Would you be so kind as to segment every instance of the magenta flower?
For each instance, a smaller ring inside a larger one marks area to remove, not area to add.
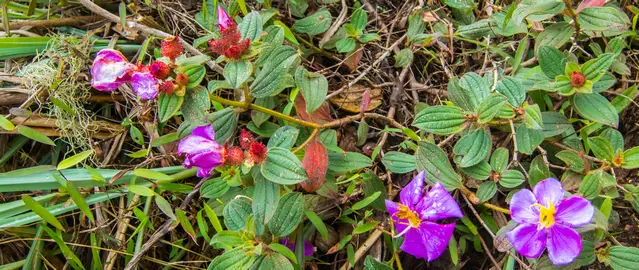
[[[191,135],[188,136],[181,140],[178,146],[178,154],[180,155],[185,154],[184,167],[189,168],[194,167],[192,166],[198,167],[197,176],[204,178],[211,176],[211,170],[216,167],[221,166],[224,162],[224,147],[215,141],[215,133],[213,128],[210,124],[206,126],[200,126],[194,129]]]
[[[316,249],[312,244],[305,240],[304,243],[304,256],[308,257],[313,256],[314,253]],[[292,251],[294,252],[295,250],[295,241],[289,241],[291,240],[287,237],[286,237],[281,240],[281,243],[287,247]]]
[[[117,89],[122,84],[130,81],[131,73],[136,69],[135,65],[129,63],[127,59],[118,51],[110,49],[104,49],[98,52],[92,66],[91,71],[92,78],[91,85],[98,90],[103,91],[111,91]]]
[[[563,197],[565,193],[559,181],[555,179],[549,178],[538,183],[532,191],[525,189],[514,194],[510,203],[511,216],[514,221],[520,224],[506,235],[517,252],[528,258],[538,258],[547,246],[550,260],[556,265],[569,264],[579,255],[582,245],[581,236],[572,228],[589,224],[593,217],[594,209],[588,200],[578,196]]]
[[[453,234],[455,223],[445,224],[434,223],[434,221],[450,218],[461,218],[463,215],[457,203],[439,182],[435,183],[431,189],[423,197],[424,178],[425,172],[421,171],[400,193],[400,204],[386,199],[386,208],[394,222],[396,228],[399,233],[396,237],[404,236],[405,239],[400,249],[418,258],[423,258],[431,261],[439,257],[446,248]]]
[[[221,32],[231,27],[234,23],[228,14],[222,7],[218,5],[217,11],[218,13],[218,26]]]
[[[134,72],[131,78],[131,86],[134,91],[140,98],[145,99],[152,99],[156,97],[159,91],[159,87],[160,85],[159,80],[148,71],[148,67],[144,71],[140,72]]]

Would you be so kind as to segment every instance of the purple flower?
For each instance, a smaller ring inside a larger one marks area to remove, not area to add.
[[[234,23],[225,10],[220,6],[219,5],[217,10],[218,12],[218,26],[220,29],[220,31],[223,31],[231,27]]]
[[[131,73],[136,69],[135,65],[129,63],[127,59],[118,51],[110,49],[104,49],[98,52],[92,66],[91,71],[92,78],[91,85],[98,90],[103,91],[111,91],[117,89],[120,85],[129,81],[131,77]]]
[[[157,78],[148,71],[145,70],[141,72],[134,72],[131,78],[131,86],[134,91],[140,98],[145,99],[152,99],[156,97],[159,91],[159,86],[160,84]]]
[[[180,155],[185,154],[184,167],[189,168],[194,167],[192,166],[198,167],[197,176],[204,178],[209,177],[213,168],[220,166],[224,163],[224,147],[219,144],[215,141],[215,133],[213,128],[210,124],[206,126],[200,126],[194,129],[191,135],[188,136],[181,140],[178,146],[178,154]]]
[[[304,256],[308,257],[313,255],[316,249],[312,244],[305,240],[304,243]],[[289,241],[291,240],[287,237],[286,237],[281,240],[281,243],[287,247],[292,251],[294,252],[295,250],[295,241]]]
[[[386,208],[394,222],[396,228],[399,233],[396,237],[404,236],[405,239],[400,249],[418,258],[424,258],[431,261],[439,257],[446,248],[453,234],[455,223],[445,224],[441,224],[433,222],[439,220],[456,217],[460,219],[463,215],[457,203],[439,182],[435,183],[431,189],[423,197],[424,178],[425,172],[421,171],[400,193],[400,204],[386,199]]]
[[[594,209],[588,200],[578,196],[571,196],[564,199],[564,191],[559,180],[549,178],[538,183],[532,191],[525,189],[514,194],[510,203],[511,216],[514,221],[520,224],[506,235],[517,252],[528,258],[538,258],[547,246],[550,260],[556,265],[569,264],[579,255],[582,245],[580,235],[572,228],[589,224],[593,217]]]

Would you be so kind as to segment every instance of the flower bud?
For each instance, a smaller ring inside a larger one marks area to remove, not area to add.
[[[164,81],[160,86],[160,92],[164,93],[165,94],[173,94],[173,93],[175,90],[175,86],[172,81]]]
[[[189,76],[183,73],[178,73],[175,80],[177,85],[183,87],[187,85],[189,80]]]
[[[585,76],[580,72],[576,71],[573,71],[571,74],[571,79],[570,77],[571,85],[575,87],[580,87],[584,85],[586,80]]]
[[[259,142],[253,142],[250,147],[249,150],[249,156],[251,160],[252,160],[254,164],[259,164],[265,160],[267,156],[267,150],[265,145]]]
[[[220,6],[219,5],[217,10],[218,20],[218,26],[220,29],[220,31],[224,31],[232,26],[234,23],[225,10]]]
[[[245,157],[243,150],[239,147],[237,146],[233,146],[228,148],[227,147],[225,159],[226,165],[235,166],[239,166],[243,161]]]
[[[242,148],[243,149],[248,151],[250,147],[255,141],[253,134],[252,134],[248,131],[246,129],[242,129],[240,136],[240,145]]]

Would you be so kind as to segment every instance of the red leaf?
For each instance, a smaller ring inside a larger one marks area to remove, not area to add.
[[[326,176],[328,165],[328,154],[326,148],[321,142],[314,140],[305,147],[305,154],[303,159],[302,164],[306,171],[308,176],[308,179],[300,183],[301,187],[308,192],[313,192],[320,188],[324,181]]]
[[[601,7],[610,0],[584,0],[578,5],[577,12],[578,14],[583,8],[594,7]]]
[[[362,99],[360,107],[360,112],[361,114],[365,113],[368,109],[369,105],[370,105],[371,97],[369,89],[366,89],[366,90],[362,96]]]
[[[358,66],[363,54],[363,50],[360,50],[360,46],[361,45],[357,44],[353,53],[349,54],[347,58],[344,60],[344,64],[348,67],[350,71],[352,71],[356,70]]]
[[[330,110],[329,106],[327,102],[323,102],[321,106],[318,108],[310,115],[306,112],[306,104],[304,99],[302,95],[298,94],[295,101],[295,107],[298,115],[302,120],[311,122],[320,123],[329,122],[333,120],[330,114]]]

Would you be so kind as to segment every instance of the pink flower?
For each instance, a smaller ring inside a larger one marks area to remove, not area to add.
[[[130,81],[132,72],[136,69],[135,65],[129,63],[127,59],[118,51],[110,49],[104,49],[98,52],[91,69],[92,80],[91,81],[91,85],[98,90],[103,91],[111,91],[117,89],[122,84]]]
[[[306,240],[303,242],[304,250],[304,256],[308,257],[313,256],[314,252],[315,254],[316,247],[311,244],[307,241]],[[295,241],[291,241],[288,237],[284,237],[286,238],[281,239],[281,243],[287,247],[292,251],[295,252]]]
[[[159,91],[160,84],[157,78],[151,74],[148,70],[141,72],[134,72],[131,78],[131,86],[134,91],[140,98],[145,99],[152,99],[156,97]]]
[[[220,29],[220,31],[223,31],[231,27],[234,23],[225,10],[220,6],[219,5],[217,10],[218,14],[218,26]]]
[[[210,176],[213,169],[224,164],[224,147],[215,141],[215,131],[211,125],[201,126],[194,129],[191,135],[188,136],[181,140],[178,146],[178,154],[180,155],[185,154],[185,159],[183,164],[185,168],[198,167],[197,176],[200,177],[205,178]]]

